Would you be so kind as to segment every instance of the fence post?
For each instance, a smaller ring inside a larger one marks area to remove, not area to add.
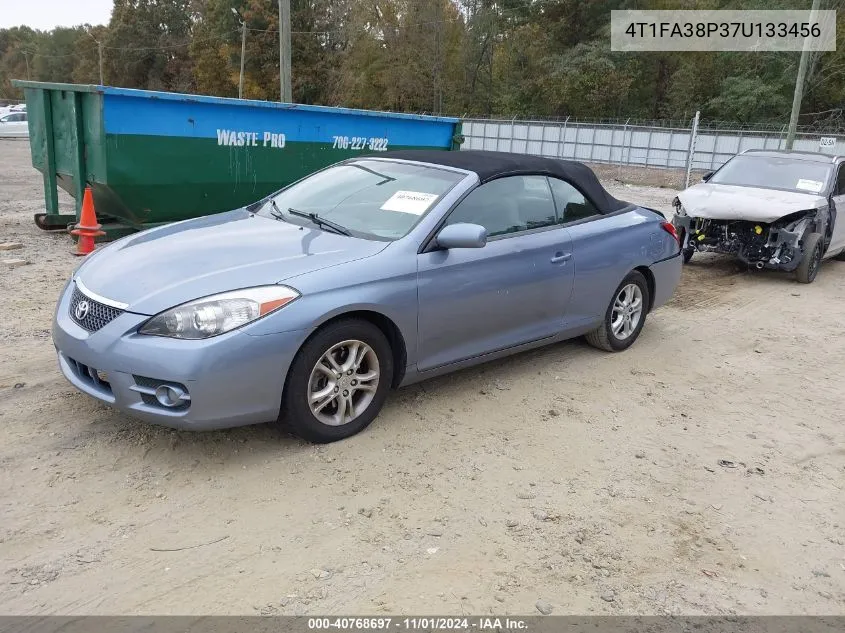
[[[620,146],[620,152],[618,164],[618,179],[621,179],[621,170],[623,155],[628,123],[631,120],[628,118],[625,123],[623,127],[623,134],[622,143]]]
[[[576,125],[575,142],[574,140],[573,158],[574,160],[578,160],[577,152],[578,144],[578,140],[580,129],[580,128],[577,123],[577,117],[574,125]]]
[[[540,156],[544,156],[545,129],[547,125],[546,122],[543,122],[540,129],[541,129],[540,152]]]
[[[674,130],[671,126],[669,129],[669,137],[667,153],[666,158],[666,168],[671,168],[672,164],[672,150],[673,144]]]
[[[687,165],[686,171],[685,188],[689,187],[694,152],[700,117],[700,111],[696,111],[696,113],[693,122],[688,150]],[[715,145],[714,150],[715,152]]]
[[[513,146],[515,131],[515,122],[516,116],[514,116],[511,123],[511,131],[510,138],[509,151],[513,153]]]
[[[565,157],[566,132],[568,121],[570,117],[568,115],[564,121],[564,125],[561,134],[561,157]]]

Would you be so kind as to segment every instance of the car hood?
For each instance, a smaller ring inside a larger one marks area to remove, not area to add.
[[[769,223],[791,213],[818,208],[826,203],[824,197],[811,193],[802,193],[761,188],[705,183],[699,183],[680,193],[678,197],[685,211],[689,216],[718,220],[742,220]]]
[[[152,315],[189,300],[234,289],[289,281],[302,274],[374,255],[385,248],[389,243],[344,236],[310,227],[253,215],[244,210],[237,210],[155,228],[127,237],[94,252],[75,274],[87,289],[105,298],[128,304],[127,310],[141,314]]]

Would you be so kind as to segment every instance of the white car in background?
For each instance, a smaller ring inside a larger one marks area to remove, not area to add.
[[[11,111],[4,114],[0,115],[0,138],[19,137],[28,137],[29,133],[28,126],[27,115],[26,111]]]
[[[18,104],[0,106],[0,116],[7,114],[11,112],[26,112],[26,103]]]
[[[769,269],[794,272],[799,283],[811,283],[815,278],[821,261],[828,258],[845,259],[845,157],[808,152],[792,152],[768,150],[748,150],[733,157],[717,170],[704,176],[703,181],[684,190],[674,199],[676,213],[672,221],[679,235],[685,264],[697,252],[714,252],[733,255],[743,262],[758,269]]]

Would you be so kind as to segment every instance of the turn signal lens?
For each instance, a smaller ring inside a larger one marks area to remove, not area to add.
[[[153,317],[140,328],[139,333],[143,334],[184,339],[203,339],[226,333],[280,309],[300,296],[299,292],[290,287],[273,285],[238,290],[214,295],[186,303],[172,308]]]

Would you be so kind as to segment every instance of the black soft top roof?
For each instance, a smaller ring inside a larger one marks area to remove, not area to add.
[[[431,150],[402,150],[382,153],[369,157],[408,160],[429,163],[471,171],[478,175],[482,183],[504,176],[538,174],[556,177],[566,180],[578,189],[593,202],[601,213],[609,213],[631,205],[630,203],[616,199],[605,190],[592,170],[581,162],[512,153],[475,150],[453,151]]]

